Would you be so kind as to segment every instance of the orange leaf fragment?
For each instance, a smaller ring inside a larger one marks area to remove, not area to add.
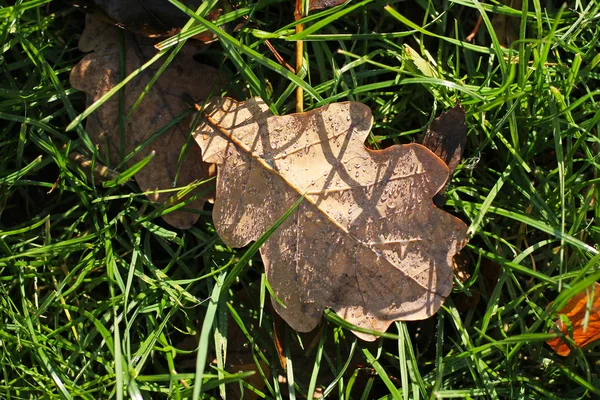
[[[571,325],[571,329],[558,318],[555,322],[558,330],[571,337],[577,346],[582,348],[600,338],[600,285],[597,281],[593,287],[582,291],[568,301],[568,302],[559,312],[567,317]],[[568,356],[571,350],[565,342],[560,337],[556,337],[545,342],[558,354],[562,356]],[[585,317],[589,311],[587,327],[584,326]],[[591,295],[593,299],[591,307],[588,306]]]

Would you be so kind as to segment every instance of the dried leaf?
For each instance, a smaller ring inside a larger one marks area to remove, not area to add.
[[[600,338],[600,285],[597,281],[594,286],[579,293],[568,301],[566,305],[558,313],[563,314],[569,319],[570,327],[559,319],[555,321],[557,328],[564,334],[572,338],[576,345],[582,348]],[[556,353],[562,356],[568,356],[571,350],[568,346],[559,336],[546,342]],[[587,328],[584,324],[587,314]],[[591,308],[589,302],[592,301]]]
[[[176,7],[167,1],[159,0],[132,1],[128,0],[83,0],[88,11],[97,12],[103,19],[120,27],[140,35],[151,37],[164,37],[176,35],[190,18]],[[203,0],[185,0],[186,6],[196,10]],[[206,42],[211,40],[214,36],[206,33],[193,38]],[[221,12],[216,10],[206,16],[212,22]]]
[[[450,177],[461,159],[466,142],[466,135],[465,112],[462,106],[458,105],[439,116],[431,123],[423,140],[423,145],[427,147],[445,162],[449,169]],[[447,182],[444,187],[434,198],[434,203],[441,208],[445,202],[445,198],[444,193],[447,186]]]
[[[309,3],[309,11],[311,11],[329,8],[345,3],[345,2],[349,0],[310,0]]]
[[[196,139],[202,148],[205,162],[218,163],[217,192],[213,215],[217,230],[224,242],[233,247],[241,247],[256,239],[263,233],[304,194],[305,200],[260,249],[267,276],[276,295],[287,307],[272,302],[278,313],[297,331],[310,331],[319,323],[324,307],[330,307],[348,322],[383,333],[394,320],[413,320],[427,318],[436,312],[450,292],[452,285],[452,256],[464,245],[466,226],[462,221],[435,207],[430,200],[444,184],[448,176],[446,164],[425,147],[417,144],[394,146],[379,152],[366,149],[364,142],[372,125],[372,114],[367,106],[352,102],[331,104],[307,113],[273,117],[262,100],[254,98],[242,103],[229,99],[214,99],[204,112],[207,121],[196,130]],[[374,340],[375,336],[357,333],[364,340]]]
[[[423,140],[423,144],[443,160],[448,166],[450,175],[454,170],[459,163],[466,143],[466,135],[465,112],[461,106],[457,105],[435,119],[429,127]]]
[[[519,17],[511,16],[503,14],[494,14],[492,18],[492,26],[501,46],[509,47],[513,42],[519,38],[521,18]],[[501,0],[502,3],[518,10],[522,8],[522,0]]]
[[[99,145],[99,153],[102,157],[108,154],[108,167],[114,167],[120,163],[121,153],[127,155],[189,107],[181,97],[185,93],[196,99],[203,99],[209,96],[217,79],[217,70],[193,61],[194,48],[186,46],[158,79],[134,113],[124,122],[124,150],[120,150],[119,109],[118,95],[114,95],[87,119],[86,130],[95,144]],[[73,87],[86,92],[89,104],[96,101],[119,82],[119,28],[88,18],[79,46],[82,51],[92,51],[71,72],[70,80]],[[156,151],[156,157],[134,177],[142,191],[148,191],[172,188],[177,174],[180,151],[188,139],[192,115],[169,129],[134,156],[127,165],[131,165],[147,156],[152,150]],[[126,75],[134,71],[156,53],[151,41],[123,32],[125,36]],[[207,165],[201,161],[200,149],[192,142],[180,166],[176,186],[184,186],[196,180],[205,179],[208,175]],[[125,85],[123,110],[126,115],[161,64],[158,63]],[[190,227],[198,218],[197,214],[177,211],[163,217],[169,224],[182,229]],[[154,194],[147,196],[154,201],[165,202],[172,194]],[[186,206],[190,208],[202,209],[205,199],[197,199]]]

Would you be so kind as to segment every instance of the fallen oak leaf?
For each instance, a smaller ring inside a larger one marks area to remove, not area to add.
[[[594,286],[582,291],[570,299],[564,307],[557,313],[564,314],[571,326],[569,327],[558,318],[555,323],[558,330],[572,338],[574,343],[581,348],[599,339],[600,339],[600,284],[596,281]],[[558,354],[565,357],[569,355],[571,350],[561,337],[552,338],[545,342]],[[586,319],[586,315],[588,315],[587,326],[583,325]],[[589,305],[592,297],[593,301],[590,308]]]
[[[203,112],[206,120],[195,130],[195,138],[202,149],[204,161],[218,164],[216,199],[213,214],[216,229],[224,242],[233,247],[241,247],[256,239],[304,194],[301,204],[260,249],[267,276],[276,296],[286,307],[272,299],[273,307],[295,330],[305,332],[314,329],[320,321],[324,308],[329,307],[351,324],[383,333],[393,321],[423,319],[435,314],[452,288],[452,256],[464,246],[466,226],[462,221],[435,207],[431,200],[448,178],[448,167],[427,148],[418,144],[398,145],[379,151],[368,150],[363,144],[372,126],[372,117],[369,107],[353,102],[331,104],[306,113],[274,117],[261,99],[253,98],[241,103],[227,98],[211,100]],[[355,332],[358,337],[373,341],[377,336]]]
[[[209,96],[218,77],[217,69],[193,61],[194,48],[185,46],[148,92],[138,108],[124,122],[124,148],[120,149],[119,104],[118,95],[113,96],[86,120],[86,130],[92,140],[99,148],[100,157],[108,154],[107,167],[111,168],[121,164],[121,152],[126,155],[134,151],[148,139],[190,107],[181,96],[186,93],[196,99],[203,99]],[[126,163],[130,166],[143,159],[152,151],[156,151],[156,156],[148,165],[134,176],[141,190],[146,192],[172,188],[174,182],[181,187],[209,176],[208,165],[202,162],[200,150],[192,141],[183,159],[179,160],[181,150],[187,143],[193,114],[171,127],[147,145]],[[95,102],[119,82],[119,28],[104,23],[89,16],[79,44],[81,51],[93,51],[75,66],[70,75],[70,82],[73,87],[87,93],[88,104]],[[125,74],[130,74],[156,53],[152,41],[123,31],[125,38]],[[123,90],[124,96],[123,112],[127,114],[155,73],[157,68],[150,67],[127,84]],[[198,219],[198,215],[190,212],[176,211],[162,216],[165,221],[180,229],[188,228]],[[154,193],[147,196],[153,201],[164,202],[172,196],[167,193]],[[187,208],[202,209],[206,199],[198,198],[187,204]]]

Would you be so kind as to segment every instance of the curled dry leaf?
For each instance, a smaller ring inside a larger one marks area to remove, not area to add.
[[[422,143],[443,160],[448,166],[450,175],[454,170],[459,163],[466,143],[466,135],[465,112],[461,106],[457,105],[435,119],[428,128]]]
[[[209,96],[218,80],[217,70],[193,61],[194,48],[185,46],[152,87],[138,108],[124,123],[124,148],[120,149],[119,106],[118,95],[114,95],[87,119],[86,130],[92,140],[99,148],[99,153],[111,167],[119,165],[122,154],[127,155],[189,107],[181,97],[186,94],[196,99],[203,99]],[[104,23],[89,17],[79,43],[81,51],[92,51],[71,71],[70,80],[72,87],[86,92],[89,105],[99,99],[119,82],[119,28]],[[172,188],[177,173],[180,153],[189,137],[190,126],[193,116],[188,116],[142,149],[127,164],[138,162],[154,150],[156,154],[152,161],[134,177],[142,191],[148,191]],[[123,32],[125,39],[126,76],[137,69],[156,53],[151,41]],[[208,175],[208,165],[202,162],[200,150],[193,142],[180,165],[176,185],[182,187],[194,181],[205,179]],[[127,114],[159,67],[160,63],[156,63],[156,67],[151,67],[128,83],[123,90],[124,98],[123,114]],[[190,227],[198,218],[197,214],[177,211],[162,217],[170,224],[181,229]],[[173,194],[149,194],[150,200],[164,202]],[[205,199],[197,199],[186,206],[190,208],[202,209]]]
[[[567,336],[571,337],[577,346],[583,347],[599,339],[600,339],[600,284],[596,282],[594,286],[579,293],[568,301],[566,305],[558,313],[563,314],[568,318],[571,326],[570,328],[559,319],[555,321],[558,330]],[[559,336],[546,342],[556,353],[562,356],[568,356],[571,350],[568,346]],[[583,325],[588,314],[587,327]]]
[[[449,169],[450,177],[461,160],[467,138],[466,135],[465,112],[462,106],[458,105],[436,118],[428,128],[423,141],[423,145],[427,147],[445,162]],[[445,197],[443,194],[447,185],[434,197],[434,203],[438,206],[445,204]]]
[[[431,200],[448,178],[448,169],[444,162],[421,144],[397,145],[381,151],[368,150],[363,144],[372,126],[372,116],[369,108],[359,103],[334,103],[306,113],[274,117],[261,99],[254,98],[242,103],[229,99],[214,99],[204,111],[206,121],[195,132],[206,162],[218,163],[217,192],[213,216],[217,230],[224,242],[233,247],[241,247],[258,238],[304,194],[303,202],[260,249],[267,276],[276,295],[287,307],[273,301],[274,308],[296,331],[310,331],[319,323],[324,307],[330,307],[349,322],[360,327],[382,332],[395,320],[413,320],[427,318],[436,312],[450,292],[452,285],[452,256],[464,245],[466,226],[462,221],[435,207]],[[364,340],[375,340],[374,335],[355,333]]]

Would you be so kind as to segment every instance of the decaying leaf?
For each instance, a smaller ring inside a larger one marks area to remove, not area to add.
[[[329,306],[348,322],[383,333],[394,320],[413,320],[427,318],[436,312],[450,292],[452,284],[452,256],[464,245],[466,226],[462,221],[435,207],[430,200],[444,184],[448,176],[448,169],[444,162],[421,144],[397,145],[381,151],[368,150],[363,144],[372,126],[372,116],[369,108],[359,103],[334,103],[306,113],[274,117],[262,100],[254,98],[242,103],[229,99],[213,99],[204,111],[206,122],[200,125],[195,134],[205,161],[218,164],[217,191],[213,217],[217,230],[224,242],[233,247],[241,247],[258,238],[304,194],[303,202],[260,249],[267,276],[276,296],[287,306],[272,302],[278,313],[297,331],[310,331],[319,323],[323,309]],[[375,336],[357,333],[364,340],[374,340]]]
[[[124,146],[122,150],[119,120],[119,96],[115,95],[87,119],[86,130],[95,144],[99,145],[99,153],[112,168],[120,164],[122,154],[127,155],[189,107],[181,97],[185,94],[199,100],[208,97],[218,79],[216,70],[193,60],[194,48],[186,45],[152,87],[138,108],[124,123]],[[180,152],[188,137],[193,116],[189,116],[168,130],[141,150],[128,162],[128,166],[142,159],[154,150],[156,154],[152,161],[134,177],[142,191],[148,191],[173,188],[173,183],[180,187],[208,177],[207,166],[201,159],[200,149],[193,142],[178,169]],[[93,51],[72,69],[70,80],[73,87],[86,92],[89,104],[96,101],[119,82],[119,28],[89,18],[78,47],[83,51]],[[137,37],[127,32],[122,32],[125,37],[125,76],[134,71],[156,53],[150,40]],[[128,83],[123,90],[124,96],[123,114],[127,114],[161,64],[157,63]],[[177,211],[164,216],[165,221],[178,228],[189,228],[197,219],[197,214]],[[154,201],[164,202],[172,194],[153,194],[148,197]],[[188,204],[189,208],[202,209],[204,199],[198,199]]]
[[[80,6],[85,7],[87,11],[96,13],[107,22],[115,24],[122,28],[140,35],[151,37],[163,37],[176,35],[190,18],[172,4],[163,0],[147,0],[141,1],[119,0],[77,0]],[[185,0],[186,6],[196,10],[203,0]],[[206,42],[212,40],[214,35],[205,33],[193,38]],[[214,10],[206,16],[211,22],[220,14],[219,10]]]
[[[559,319],[555,321],[557,328],[564,334],[572,338],[576,345],[582,348],[600,338],[600,285],[597,281],[594,286],[579,293],[568,301],[567,303],[559,312],[567,317],[571,326],[570,327],[565,324]],[[568,346],[559,336],[546,342],[556,353],[562,356],[568,356],[571,350]],[[586,319],[587,314],[587,326],[583,325]]]
[[[466,135],[465,112],[461,106],[457,105],[435,119],[428,128],[425,136],[423,140],[423,144],[443,160],[448,165],[450,175],[459,163],[466,143]]]
[[[311,11],[329,8],[345,3],[345,2],[349,0],[310,0],[309,3],[309,11]]]
[[[492,26],[501,46],[509,47],[513,42],[519,38],[521,18],[502,14],[494,14],[492,21]],[[522,8],[522,0],[501,0],[502,3],[518,10]]]
[[[445,162],[449,169],[451,177],[462,156],[466,142],[466,135],[465,112],[462,106],[458,105],[437,117],[428,128],[423,141],[423,145],[427,147]],[[445,202],[445,198],[444,194],[447,184],[434,197],[434,204],[441,207]]]

